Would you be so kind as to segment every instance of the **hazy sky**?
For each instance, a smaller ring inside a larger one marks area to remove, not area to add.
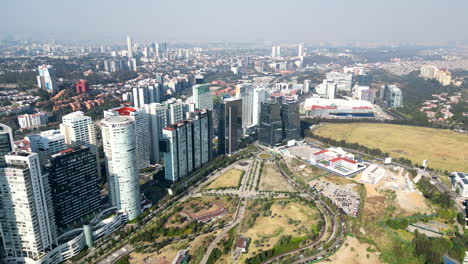
[[[45,39],[94,40],[124,40],[126,34],[130,34],[137,40],[216,41],[220,40],[241,41],[304,41],[308,42],[317,41],[350,40],[374,41],[395,40],[420,41],[457,40],[468,41],[468,0],[279,0],[121,0],[1,0],[0,35],[15,34]]]

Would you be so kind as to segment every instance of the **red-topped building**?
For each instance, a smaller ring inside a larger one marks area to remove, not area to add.
[[[89,90],[89,86],[90,86],[88,81],[83,79],[81,79],[75,83],[75,87],[77,94],[87,92]]]

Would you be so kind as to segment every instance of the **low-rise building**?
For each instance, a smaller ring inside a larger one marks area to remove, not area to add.
[[[36,127],[44,126],[48,124],[48,120],[47,113],[45,112],[39,112],[35,114],[31,114],[19,115],[18,118],[18,122],[20,126],[20,128],[25,129],[38,128]]]
[[[451,175],[451,177],[452,189],[458,193],[463,197],[467,198],[468,196],[468,173],[458,172],[453,172]]]

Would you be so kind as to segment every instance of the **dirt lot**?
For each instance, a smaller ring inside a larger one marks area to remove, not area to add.
[[[375,249],[374,247],[366,243],[360,243],[357,239],[352,237],[348,237],[345,243],[341,249],[334,255],[323,263],[332,263],[343,264],[343,263],[350,264],[378,264],[383,263],[379,259],[378,253],[369,252],[367,249],[370,247]],[[345,246],[347,242],[348,246]]]
[[[319,176],[326,176],[331,174],[327,172],[311,165],[303,161],[299,160],[295,158],[286,158],[286,160],[288,164],[289,169],[293,172],[304,181],[306,182],[311,180]]]
[[[249,245],[248,253],[242,255],[240,261],[237,263],[244,263],[245,259],[254,255],[257,254],[260,249],[263,250],[271,249],[277,242],[282,235],[290,235],[294,237],[304,237],[312,228],[316,228],[317,219],[319,218],[318,212],[314,209],[302,202],[289,202],[283,207],[278,200],[271,207],[271,216],[259,216],[253,226],[240,234],[249,237],[251,241]]]
[[[419,213],[430,213],[433,211],[426,201],[426,200],[420,193],[416,191],[412,192],[407,192],[401,191],[397,193],[396,198],[399,208],[398,216],[408,216],[413,215]]]
[[[263,171],[261,176],[260,185],[259,187],[260,191],[277,191],[294,192],[295,190],[279,172],[277,166],[272,163],[266,162],[263,167]]]
[[[187,244],[183,243],[177,243],[175,244],[171,244],[161,249],[157,252],[146,254],[136,253],[134,252],[130,254],[130,260],[129,260],[131,264],[143,264],[141,263],[150,264],[170,264],[173,260],[177,254],[179,250],[183,250]]]
[[[236,188],[239,186],[240,180],[244,172],[243,170],[235,169],[230,169],[217,178],[206,187],[206,189],[210,189],[229,188]]]

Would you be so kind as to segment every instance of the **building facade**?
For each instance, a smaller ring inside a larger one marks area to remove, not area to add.
[[[198,169],[204,164],[212,160],[213,156],[212,143],[213,124],[212,117],[212,112],[207,110],[191,113],[191,119],[175,124],[169,125],[163,129],[163,144],[165,171],[165,178],[173,182],[181,180],[194,171]]]
[[[242,133],[242,99],[230,98],[224,100],[221,104],[217,105],[218,131],[218,154],[230,154],[238,150],[240,144]]]
[[[38,72],[37,81],[38,87],[52,93],[58,90],[58,86],[56,83],[56,76],[55,71],[51,65],[42,65],[38,67]]]
[[[36,128],[42,126],[44,126],[48,124],[48,116],[46,112],[39,112],[35,114],[31,114],[19,115],[18,117],[18,121],[20,128],[25,129],[29,129]]]
[[[135,121],[128,117],[124,116],[111,116],[102,120],[102,131],[103,145],[105,156],[105,161],[107,166],[109,194],[112,205],[123,211],[127,214],[129,220],[133,220],[141,213],[138,165],[136,141]]]
[[[100,208],[100,195],[98,169],[95,155],[91,152],[89,147],[81,147],[73,148],[64,150],[51,156],[50,163],[46,165],[49,175],[49,181],[51,188],[51,194],[56,223],[58,227],[66,227],[71,226],[76,222],[91,214],[96,213]]]
[[[213,97],[212,93],[208,84],[198,84],[193,86],[192,91],[193,89],[193,100],[195,104],[195,108],[198,110],[206,109],[211,110],[213,110]]]
[[[138,166],[139,170],[146,168],[150,165],[150,147],[151,149],[150,133],[148,133],[149,126],[148,121],[148,115],[144,109],[137,109],[129,107],[120,107],[105,111],[104,112],[104,117],[115,116],[126,116],[130,118],[134,121],[135,127],[135,131],[137,152]]]
[[[3,238],[3,245],[6,252],[5,259],[7,263],[26,263],[40,259],[46,255],[53,247],[57,242],[56,240],[57,236],[48,180],[47,176],[42,173],[39,160],[39,156],[35,153],[23,152],[13,152],[5,156],[6,165],[0,168],[0,211],[2,212],[0,218],[0,227]]]

